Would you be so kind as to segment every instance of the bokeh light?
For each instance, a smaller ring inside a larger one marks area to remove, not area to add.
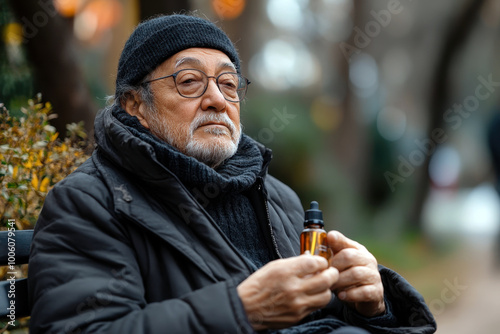
[[[377,91],[379,83],[379,77],[377,64],[373,57],[365,53],[361,53],[353,56],[349,68],[349,78],[354,88],[354,92],[358,97],[367,98]]]
[[[377,129],[380,135],[386,140],[391,141],[395,141],[400,139],[404,134],[406,129],[407,123],[407,117],[405,113],[401,110],[393,107],[387,107],[382,110],[378,113],[376,121]]]
[[[342,118],[341,106],[339,101],[335,99],[328,96],[321,96],[314,99],[311,105],[311,117],[315,125],[320,129],[325,132],[331,132],[337,129],[341,122]]]
[[[457,184],[461,169],[461,162],[459,154],[456,149],[448,145],[443,145],[437,148],[432,157],[429,166],[429,174],[432,181],[437,187],[444,188],[452,187]]]
[[[83,2],[82,0],[54,0],[54,5],[59,14],[65,17],[73,17],[75,16],[77,11]]]
[[[271,22],[276,26],[285,29],[294,30],[298,30],[303,28],[304,18],[303,14],[303,10],[307,5],[308,1],[290,0],[269,0],[267,4],[267,14]]]
[[[98,19],[95,13],[89,11],[85,11],[76,16],[74,24],[74,32],[76,37],[81,40],[89,40],[96,34],[98,25]]]
[[[83,7],[81,11],[76,14],[74,25],[74,29],[76,37],[83,41],[87,41],[100,36],[104,32],[116,25],[121,19],[123,10],[122,5],[118,0],[93,0]]]
[[[290,41],[281,39],[274,39],[267,42],[260,53],[253,57],[250,63],[251,70],[260,84],[267,88],[275,90],[285,90],[294,87],[307,87],[317,82],[320,77],[320,70],[318,62],[314,55],[310,53],[306,46],[301,42],[297,40]]]
[[[212,7],[214,11],[219,18],[226,19],[234,19],[240,16],[245,8],[246,2],[245,0],[212,0]]]
[[[498,194],[494,188],[494,187],[488,184],[481,184],[470,191],[470,192],[466,197],[463,204],[463,217],[461,229],[466,235],[477,235],[492,236],[497,234],[499,230],[500,214],[500,204]]]
[[[17,23],[9,23],[4,27],[2,37],[5,44],[17,46],[21,44],[23,40],[23,33],[21,24]]]

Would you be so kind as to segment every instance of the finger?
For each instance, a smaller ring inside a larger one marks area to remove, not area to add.
[[[308,295],[304,295],[297,299],[290,302],[286,308],[276,308],[271,316],[267,317],[267,321],[263,322],[270,328],[279,328],[288,327],[297,322],[312,312],[326,306],[332,300],[332,294],[330,290],[326,290],[321,293],[309,296]]]
[[[287,260],[291,262],[290,265],[293,272],[299,277],[303,277],[309,275],[314,274],[320,271],[327,269],[329,265],[327,260],[325,258],[318,256],[304,254],[299,256],[287,259]]]
[[[330,291],[331,287],[335,285],[339,278],[339,274],[338,270],[332,267],[330,267],[325,270],[317,274],[303,280],[303,284],[305,288],[305,294],[312,295],[316,294],[321,293],[327,290]]]
[[[351,248],[345,248],[335,254],[329,263],[336,268],[341,272],[352,267],[359,266],[365,266],[374,263],[374,259],[372,257],[370,253],[364,252],[357,249]]]
[[[341,233],[337,231],[329,231],[327,235],[327,239],[330,247],[334,253],[336,253],[346,248],[351,248],[362,249],[363,247],[361,244],[346,237]]]
[[[382,284],[368,284],[340,291],[337,294],[338,298],[346,302],[351,302],[355,303],[364,302],[378,302],[383,300],[383,288]]]
[[[316,294],[307,296],[305,300],[304,304],[307,309],[306,313],[308,314],[309,313],[313,311],[324,307],[331,301],[332,297],[332,292],[328,289]]]
[[[347,290],[356,287],[365,285],[376,284],[380,283],[380,276],[378,272],[375,272],[370,268],[363,266],[357,266],[349,269],[340,273],[337,281],[332,288],[336,291]]]

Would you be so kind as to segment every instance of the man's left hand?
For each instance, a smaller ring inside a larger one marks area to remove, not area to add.
[[[328,243],[334,254],[333,258],[330,260],[330,264],[338,270],[340,274],[338,280],[331,288],[336,294],[339,299],[347,303],[363,316],[371,317],[383,314],[385,312],[384,291],[380,276],[376,258],[362,245],[346,237],[338,231],[330,231],[328,234]]]

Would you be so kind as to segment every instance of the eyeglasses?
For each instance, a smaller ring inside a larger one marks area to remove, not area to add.
[[[250,82],[248,79],[237,73],[229,72],[222,73],[217,76],[209,76],[201,70],[193,69],[182,69],[172,74],[140,83],[143,85],[155,81],[171,77],[173,77],[178,93],[183,97],[188,98],[197,98],[203,95],[206,91],[208,86],[209,78],[214,78],[217,85],[220,91],[226,100],[232,102],[239,102],[243,100],[246,94],[247,89]]]

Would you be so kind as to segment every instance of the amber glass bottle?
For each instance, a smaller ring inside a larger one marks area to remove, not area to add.
[[[300,252],[302,254],[308,251],[313,255],[318,255],[330,260],[331,252],[328,246],[327,238],[327,234],[323,227],[324,227],[322,211],[320,210],[317,202],[313,201],[310,205],[310,209],[305,212],[304,230],[302,232],[300,236]]]

